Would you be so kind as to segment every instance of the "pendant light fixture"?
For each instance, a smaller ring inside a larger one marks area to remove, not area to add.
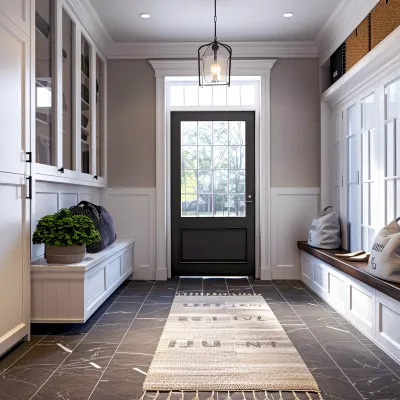
[[[217,26],[217,21],[216,0],[214,0],[214,41],[204,45],[198,49],[199,84],[201,87],[206,86],[230,86],[232,50],[230,46],[217,41],[217,34],[216,30]]]

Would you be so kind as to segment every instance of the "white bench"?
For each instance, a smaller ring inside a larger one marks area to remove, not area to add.
[[[326,258],[326,262],[304,250],[308,247],[302,244],[300,253],[301,263],[301,280],[374,342],[398,362],[400,362],[400,304],[398,291],[398,285],[388,283],[372,276],[366,277],[364,271],[356,271],[353,276],[339,269],[328,262],[329,258],[324,255],[330,251],[313,250],[314,253],[320,253],[320,256]],[[360,280],[370,281],[371,285]],[[385,291],[393,296],[391,296],[382,292]],[[341,262],[346,266],[346,262]]]
[[[133,254],[134,244],[133,240],[118,239],[110,246],[97,254],[87,254],[83,262],[77,264],[63,265],[54,265],[48,264],[44,257],[32,261],[31,266],[31,322],[40,323],[84,323],[116,289],[126,279],[133,273]]]

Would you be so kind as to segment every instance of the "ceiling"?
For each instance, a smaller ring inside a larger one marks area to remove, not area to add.
[[[115,42],[196,42],[211,41],[213,37],[213,30],[214,0],[90,0],[101,19],[105,27]],[[231,42],[280,41],[314,41],[318,33],[341,0],[217,0],[218,30],[218,40]],[[140,13],[151,13],[151,19],[140,19]],[[283,18],[283,14],[290,11],[296,14],[291,18]]]

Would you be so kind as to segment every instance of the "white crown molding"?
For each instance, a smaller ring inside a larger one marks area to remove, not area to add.
[[[81,23],[83,27],[103,54],[107,57],[108,50],[113,47],[114,43],[109,33],[105,27],[100,17],[94,8],[90,0],[63,0],[65,4],[66,4]]]
[[[111,59],[186,59],[196,57],[198,48],[205,43],[191,42],[168,42],[164,43],[152,42],[147,43],[113,43],[108,49],[107,56]],[[235,42],[230,44],[233,50],[233,56],[236,58],[318,58],[319,55],[317,45],[312,42]]]
[[[155,77],[198,76],[198,64],[197,59],[185,60],[179,59],[177,60],[149,60],[155,72]],[[261,60],[232,60],[232,76],[270,76],[272,68],[277,60],[275,59],[267,59]]]
[[[323,65],[329,58],[362,21],[375,6],[379,0],[341,0],[341,2],[324,25],[317,37],[316,41],[319,49],[320,57],[320,65]]]
[[[399,69],[400,63],[400,26],[395,31],[370,52],[333,85],[322,94],[321,100],[327,103],[333,109],[335,109],[348,100],[356,96],[365,89],[383,78],[394,70]]]

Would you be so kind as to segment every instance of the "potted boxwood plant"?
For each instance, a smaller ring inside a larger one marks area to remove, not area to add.
[[[74,215],[67,209],[62,209],[54,214],[45,216],[39,220],[37,227],[33,235],[33,244],[45,244],[45,257],[50,264],[67,264],[82,262],[86,253],[86,245],[90,245],[100,240],[100,235],[92,220],[88,217],[83,215]]]

